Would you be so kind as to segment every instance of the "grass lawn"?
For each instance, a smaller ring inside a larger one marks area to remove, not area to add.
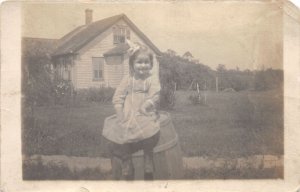
[[[170,111],[173,123],[179,136],[179,140],[184,156],[237,157],[258,154],[268,154],[283,155],[283,100],[282,91],[273,90],[265,92],[248,92],[219,93],[211,92],[207,93],[207,106],[191,104],[188,98],[191,92],[180,91],[176,92],[176,106]],[[105,156],[105,145],[101,138],[101,133],[104,119],[114,113],[112,104],[102,104],[96,103],[94,104],[75,105],[71,107],[58,106],[46,107],[38,107],[34,109],[34,118],[27,117],[26,112],[23,112],[23,153],[28,155],[35,154],[51,155],[94,156]]]
[[[227,157],[238,157],[257,154],[269,154],[278,155],[283,154],[283,98],[281,92],[276,90],[265,92],[248,92],[218,93],[213,92],[207,93],[207,105],[194,105],[189,102],[188,98],[191,93],[185,92],[178,92],[176,96],[176,106],[171,112],[174,125],[180,137],[181,148],[186,156],[204,156]]]

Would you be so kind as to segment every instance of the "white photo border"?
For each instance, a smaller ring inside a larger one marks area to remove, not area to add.
[[[21,29],[22,25],[21,20],[22,15],[21,11],[22,3],[10,1],[2,3],[1,11],[1,141],[1,190],[5,192],[18,191],[40,191],[44,192],[49,191],[84,191],[84,188],[90,191],[103,191],[107,192],[126,191],[192,191],[244,191],[263,192],[268,191],[273,192],[296,191],[300,184],[300,146],[299,142],[300,134],[300,84],[300,11],[288,1],[284,1],[284,78],[284,150],[284,179],[271,180],[193,180],[171,181],[159,181],[147,182],[141,181],[127,182],[105,181],[22,181],[22,174],[21,133],[21,110],[20,106],[21,90]],[[212,3],[223,3],[221,0]],[[116,1],[113,3],[124,3]]]

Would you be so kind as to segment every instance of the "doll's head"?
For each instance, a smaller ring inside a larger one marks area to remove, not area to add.
[[[153,55],[146,46],[140,45],[132,52],[132,53],[129,58],[129,67],[130,75],[140,77],[145,77],[150,74],[150,72],[153,66]]]

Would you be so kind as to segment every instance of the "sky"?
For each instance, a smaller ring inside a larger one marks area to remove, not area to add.
[[[194,57],[200,61],[200,63],[207,65],[214,69],[220,64],[224,64],[228,69],[239,67],[240,69],[275,68],[282,68],[282,17],[280,5],[269,1],[159,1],[153,2],[118,3],[104,2],[95,4],[87,3],[29,3],[23,4],[23,20],[22,29],[23,36],[28,37],[49,38],[58,39],[75,28],[85,23],[85,9],[89,8],[93,10],[93,20],[95,21],[118,14],[125,13],[136,26],[162,51],[169,49],[176,51],[179,55],[183,55],[186,51],[190,51]]]

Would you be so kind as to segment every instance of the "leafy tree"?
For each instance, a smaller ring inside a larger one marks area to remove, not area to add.
[[[218,64],[217,71],[217,72],[222,73],[226,72],[226,66],[223,64]]]
[[[22,89],[24,96],[24,104],[31,106],[38,105],[43,105],[52,102],[53,94],[52,74],[51,67],[51,63],[49,59],[45,57],[39,57],[35,56],[33,57],[29,57],[23,58],[22,66],[23,70]]]

